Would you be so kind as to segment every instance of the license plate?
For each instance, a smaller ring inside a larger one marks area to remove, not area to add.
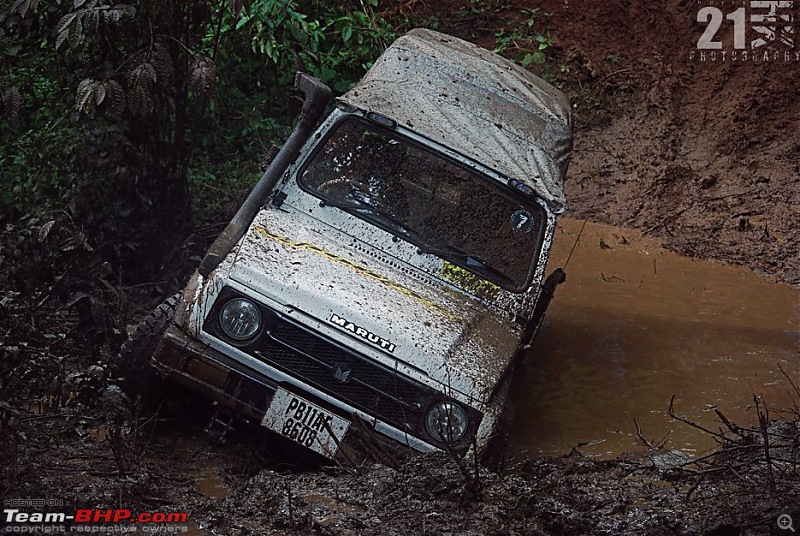
[[[294,394],[279,388],[275,393],[269,407],[262,420],[261,425],[272,430],[293,441],[325,456],[333,458],[338,450],[337,441],[341,441],[349,427],[350,422]]]

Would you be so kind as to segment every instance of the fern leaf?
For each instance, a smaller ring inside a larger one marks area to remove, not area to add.
[[[38,231],[38,242],[43,243],[46,239],[55,224],[55,220],[50,220],[41,226]]]
[[[62,46],[66,39],[68,35],[68,32],[61,32],[57,34],[57,35],[55,43],[55,49],[57,50]]]
[[[192,64],[189,75],[190,79],[190,90],[199,96],[207,96],[215,84],[216,80],[216,67],[212,59],[206,56],[197,56]]]
[[[73,4],[73,8],[75,9],[79,9],[80,8],[85,4],[87,0],[74,0]]]
[[[152,85],[156,83],[157,79],[157,74],[153,64],[146,62],[142,62],[128,72],[127,80],[129,85],[128,100],[128,106],[133,113],[139,115],[148,115],[152,110],[152,101],[151,97],[152,89]]]
[[[77,17],[74,22],[71,26],[68,39],[69,46],[74,49],[79,47],[83,43],[84,39],[84,35],[82,17]]]
[[[78,13],[69,13],[71,14],[64,15],[59,21],[56,28],[57,33],[61,34],[66,31],[73,22],[78,16]]]
[[[93,33],[97,33],[99,28],[100,16],[99,12],[96,10],[90,10],[84,17],[84,23],[87,31]]]
[[[147,90],[140,86],[135,86],[129,91],[128,106],[133,114],[142,116],[150,114],[153,109],[152,101]]]
[[[18,87],[13,86],[3,93],[2,104],[3,115],[9,122],[13,123],[17,120],[21,106],[21,96]]]
[[[118,23],[122,19],[125,14],[124,10],[122,8],[125,6],[115,6],[107,11],[109,16],[112,23]]]
[[[23,19],[29,11],[35,11],[36,7],[31,0],[16,0],[13,4],[10,11],[12,13],[17,12]]]
[[[31,1],[29,0],[23,0],[19,8],[19,13],[22,18],[24,18],[31,7]]]
[[[156,43],[154,46],[153,52],[150,59],[156,74],[156,80],[160,85],[165,86],[172,79],[174,72],[174,68],[171,55],[167,46],[163,43]]]
[[[56,40],[55,45],[57,51],[60,47],[66,40],[68,36],[68,31],[64,31],[66,32],[60,32],[57,36]]]
[[[97,82],[90,78],[88,78],[81,81],[78,86],[76,94],[76,101],[75,105],[76,109],[79,113],[86,111],[87,113],[92,108],[93,102],[93,96]]]
[[[121,85],[116,80],[109,80],[105,82],[105,87],[106,97],[104,103],[105,113],[110,117],[116,119],[120,119],[125,105],[125,94]]]
[[[94,101],[96,107],[99,107],[104,101],[106,97],[106,87],[104,83],[96,83],[93,92]]]
[[[129,76],[129,82],[133,85],[147,85],[149,88],[149,84],[154,83],[158,80],[157,76],[157,72],[154,66],[148,62],[143,62],[132,70]]]
[[[233,12],[234,16],[238,16],[243,10],[249,11],[252,2],[249,0],[231,0],[230,3],[231,11]]]

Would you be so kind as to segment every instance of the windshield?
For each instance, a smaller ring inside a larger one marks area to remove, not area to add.
[[[301,172],[299,183],[326,203],[345,210],[417,245],[421,253],[432,253],[489,281],[515,292],[525,291],[532,274],[544,226],[544,211],[535,201],[517,194],[478,172],[362,119],[351,117],[339,122]]]

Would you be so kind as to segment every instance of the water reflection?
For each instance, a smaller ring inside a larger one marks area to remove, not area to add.
[[[718,263],[693,261],[662,250],[656,241],[640,238],[635,231],[588,224],[567,268],[567,281],[558,290],[536,344],[515,379],[511,394],[515,418],[508,453],[516,460],[531,454],[561,454],[582,443],[581,452],[608,456],[641,448],[632,419],[638,419],[646,436],[655,441],[670,433],[668,446],[698,453],[714,446],[712,438],[685,425],[672,421],[666,412],[671,397],[676,394],[675,411],[714,430],[719,427],[714,407],[738,423],[749,425],[756,421],[752,394],[760,394],[773,409],[792,405],[788,384],[778,366],[800,384],[800,303],[797,289]],[[563,220],[555,244],[551,268],[564,264],[582,222]]]

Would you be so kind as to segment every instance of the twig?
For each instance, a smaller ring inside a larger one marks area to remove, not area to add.
[[[629,68],[623,68],[608,74],[601,78],[600,82],[602,82],[608,79],[624,73],[629,72],[633,69]]]
[[[772,462],[770,456],[770,449],[768,427],[769,422],[768,409],[765,404],[765,410],[763,413],[760,408],[761,397],[757,395],[753,395],[759,422],[760,429],[763,437],[763,445],[765,457],[767,464],[767,472],[768,484],[770,492],[774,494],[775,490],[775,486],[772,468]]]
[[[53,415],[32,415],[25,417],[20,418],[21,421],[27,422],[45,420],[62,419],[60,418],[66,419],[73,418],[87,420],[92,421],[97,420],[93,417],[83,415],[73,414],[55,414]]]
[[[449,441],[444,441],[445,450],[455,463],[464,478],[465,484],[464,491],[479,496],[481,491],[481,480],[471,475],[466,463],[457,453]]]
[[[287,495],[288,512],[289,518],[289,523],[291,527],[295,527],[294,516],[292,501],[292,497],[291,490],[288,478],[284,482]]]
[[[793,382],[791,378],[783,369],[781,364],[777,364],[780,371],[789,382],[792,387],[797,395],[799,398],[800,396],[800,388]]]
[[[333,439],[337,447],[337,451],[342,453],[342,455],[350,466],[353,467],[356,472],[356,474],[360,474],[360,469],[359,467],[346,450],[342,448],[342,445],[339,439],[334,432],[331,425],[327,420],[323,420],[323,425],[331,438]],[[318,436],[316,439],[318,443],[322,444]],[[341,465],[339,461],[335,457],[334,459],[337,463]]]
[[[718,450],[704,456],[686,462],[680,467],[683,467],[710,459],[722,454],[730,454],[737,451],[757,450],[763,447],[759,444],[749,444],[747,445],[738,445],[731,447],[726,447],[722,450]],[[788,444],[784,445],[772,445],[776,448],[781,447],[788,447],[791,445]]]
[[[679,216],[688,209],[687,208],[683,208],[672,214],[667,216],[659,222],[644,231],[643,234],[647,234],[651,232],[661,226],[669,220],[673,219]]]
[[[734,434],[744,438],[748,436],[747,431],[743,429],[734,423],[729,420],[719,409],[714,409],[715,412],[730,431]]]
[[[668,412],[671,417],[677,420],[707,433],[718,439],[720,442],[724,442],[726,439],[724,435],[710,430],[702,426],[676,414],[674,410],[674,400],[677,395],[673,395],[670,401]]]
[[[668,442],[672,432],[672,430],[668,430],[664,437],[656,443],[656,448],[659,449],[664,448],[667,442]]]
[[[752,188],[752,189],[742,192],[713,197],[703,199],[703,201],[715,201],[725,199],[732,197],[737,197],[749,194],[754,192],[758,190],[758,188]]]
[[[576,238],[571,250],[563,267],[563,270],[566,270],[570,260],[579,242],[587,222],[588,222],[588,218],[586,218],[583,223]]]
[[[638,419],[634,417],[633,421],[635,425],[638,439],[646,446],[650,449],[654,449],[656,448],[653,444],[642,432]]]
[[[377,461],[396,470],[400,470],[400,464],[379,442],[376,438],[373,431],[366,422],[357,415],[353,414],[353,419],[362,436],[362,443]]]

